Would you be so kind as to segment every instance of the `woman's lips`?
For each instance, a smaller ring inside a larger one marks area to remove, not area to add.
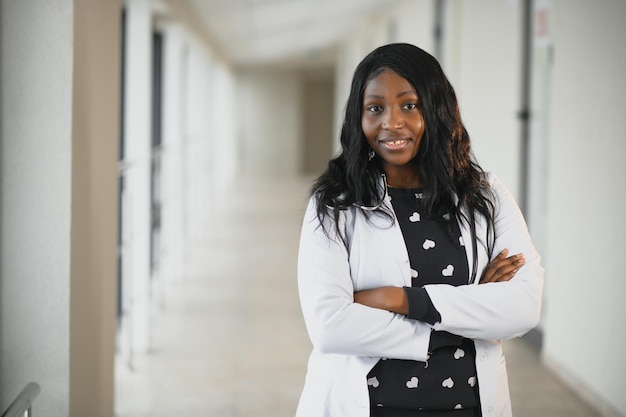
[[[410,143],[410,139],[408,138],[395,138],[393,139],[387,139],[381,140],[379,141],[381,145],[382,146],[390,151],[396,151],[401,149],[408,145]]]

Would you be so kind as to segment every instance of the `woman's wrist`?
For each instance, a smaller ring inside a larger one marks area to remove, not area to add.
[[[396,313],[404,315],[408,315],[409,311],[409,307],[408,302],[407,295],[403,288],[399,287],[386,287],[389,288],[389,296],[385,298],[387,299],[389,303],[388,310]]]
[[[425,288],[421,287],[405,287],[401,289],[404,291],[407,302],[407,316],[411,319],[422,321],[434,325],[436,322],[441,321],[441,316],[433,304]]]
[[[400,287],[387,286],[374,289],[359,291],[354,294],[354,302],[371,307],[381,309],[400,314],[407,315],[408,313],[408,301],[404,289]]]

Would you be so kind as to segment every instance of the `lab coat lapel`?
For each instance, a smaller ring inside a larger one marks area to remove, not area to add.
[[[483,217],[477,215],[476,222],[476,234],[479,238],[476,244],[476,254],[474,254],[472,243],[472,236],[470,226],[465,222],[459,222],[459,225],[468,262],[469,272],[469,277],[472,277],[474,266],[474,256],[478,257],[476,277],[474,282],[469,282],[469,284],[478,284],[485,266],[489,261],[486,249],[480,238],[487,239],[486,227],[485,222]],[[455,193],[453,197],[455,205],[458,205],[458,198]],[[469,216],[466,210],[462,209],[462,213],[469,219]]]
[[[459,222],[459,225],[463,242],[463,245],[465,250],[468,263],[468,267],[469,275],[468,279],[472,277],[474,266],[474,255],[472,245],[472,240],[471,231],[466,222]],[[480,279],[477,277],[476,282]],[[472,282],[467,282],[470,284]]]
[[[375,214],[369,218],[374,227],[371,228],[391,254],[397,263],[402,266],[404,285],[411,286],[411,282],[409,260],[408,254],[405,242],[395,214],[392,209],[393,222],[387,217]],[[391,200],[387,194],[384,201],[385,205],[391,208]]]

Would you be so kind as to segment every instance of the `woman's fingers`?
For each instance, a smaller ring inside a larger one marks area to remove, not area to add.
[[[508,249],[505,249],[499,254],[489,263],[484,272],[480,283],[497,282],[507,281],[511,279],[519,269],[524,265],[525,261],[523,254],[518,254],[507,257],[508,253]]]

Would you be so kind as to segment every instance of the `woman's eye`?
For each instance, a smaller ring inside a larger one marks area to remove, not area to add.
[[[378,113],[382,111],[382,107],[378,105],[369,105],[371,106],[367,106],[367,110],[370,112],[374,113]]]
[[[405,109],[410,110],[416,109],[417,108],[417,104],[415,103],[408,103],[404,105]]]

